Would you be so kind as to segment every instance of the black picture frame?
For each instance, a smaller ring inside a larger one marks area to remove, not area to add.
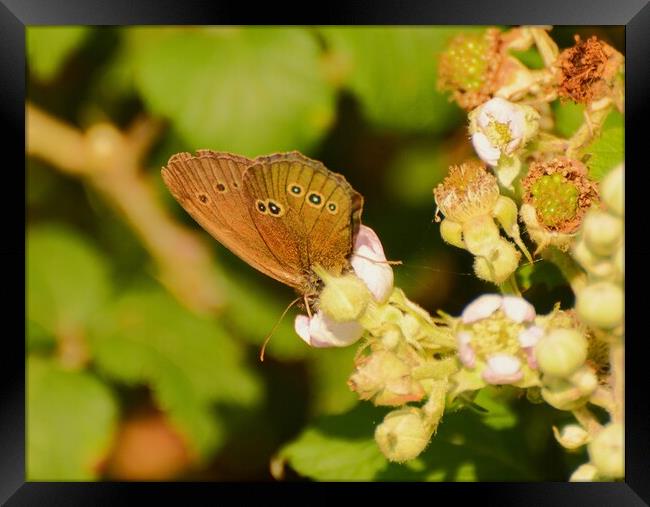
[[[353,485],[284,484],[250,488],[245,485],[165,483],[25,483],[25,349],[17,334],[25,335],[25,298],[16,297],[25,291],[25,224],[19,213],[21,194],[13,188],[24,188],[25,179],[18,177],[18,167],[25,163],[25,25],[244,24],[365,24],[483,24],[624,25],[626,32],[626,184],[626,228],[630,240],[626,248],[626,271],[632,274],[626,285],[626,327],[629,338],[626,345],[626,480],[618,483],[508,483],[363,485],[383,496],[389,490],[413,489],[439,503],[441,492],[466,501],[468,496],[491,505],[617,505],[648,505],[650,501],[650,397],[647,392],[648,357],[644,350],[647,332],[636,332],[635,321],[642,313],[643,295],[644,267],[640,262],[647,251],[642,244],[643,227],[634,227],[648,215],[634,195],[646,189],[640,180],[648,163],[642,159],[650,85],[650,7],[647,0],[626,0],[532,1],[510,0],[497,2],[458,0],[454,2],[412,1],[366,1],[295,5],[282,10],[275,2],[267,6],[237,2],[149,0],[62,0],[0,0],[0,117],[2,121],[3,188],[2,197],[3,234],[0,243],[0,257],[5,267],[2,291],[4,330],[0,390],[0,501],[9,505],[117,505],[165,500],[190,502],[196,493],[224,501],[224,491],[235,491],[239,502],[251,496],[269,495],[270,490],[279,490],[285,496],[300,487],[308,496],[315,487],[322,501],[341,493],[352,501],[367,498],[354,493]]]

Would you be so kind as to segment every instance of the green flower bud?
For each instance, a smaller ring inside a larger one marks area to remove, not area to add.
[[[562,378],[570,376],[573,373],[586,361],[588,350],[588,343],[585,337],[581,333],[574,329],[553,329],[538,342],[535,348],[535,356],[538,364],[543,373],[556,377]]]
[[[550,381],[546,378],[547,385],[541,389],[542,396],[548,404],[560,410],[574,410],[583,406],[588,402],[589,396],[582,393],[581,390],[574,386],[571,382],[559,379],[554,379]]]
[[[593,276],[601,278],[608,278],[613,274],[615,267],[612,261],[607,257],[603,257],[596,255],[587,245],[583,238],[576,243],[573,249],[574,258]]]
[[[520,254],[511,243],[502,238],[499,238],[492,252],[487,256],[476,256],[474,264],[474,270],[477,276],[482,279],[499,285],[506,281],[511,274],[515,271],[519,263],[520,258]]]
[[[595,253],[602,256],[611,256],[620,242],[623,234],[623,225],[621,220],[608,213],[602,211],[592,210],[585,218],[583,225],[583,229],[584,239],[588,247]]]
[[[607,174],[601,184],[602,199],[608,209],[619,217],[623,217],[624,213],[624,192],[623,177],[624,167],[622,164]]]
[[[320,268],[317,273],[325,281],[325,288],[322,290],[320,298],[320,309],[335,320],[340,322],[357,320],[365,311],[372,297],[365,283],[359,278],[352,274],[337,277],[321,272]]]
[[[584,396],[591,396],[598,386],[598,379],[591,367],[584,365],[580,368],[569,377],[569,380],[576,389]]]
[[[440,225],[440,230],[441,236],[445,242],[462,249],[466,248],[462,235],[462,225],[457,222],[452,221],[448,219],[443,219]]]
[[[621,244],[618,249],[614,256],[614,266],[617,272],[618,277],[621,278],[624,276],[624,248],[622,244]]]
[[[572,450],[580,447],[588,443],[589,439],[589,434],[584,428],[576,424],[569,424],[560,431],[555,427],[552,428],[556,439],[564,448]]]
[[[594,465],[588,463],[579,466],[573,473],[570,478],[570,482],[592,482],[598,479],[598,471]]]
[[[624,295],[621,287],[609,282],[598,282],[587,286],[577,295],[576,302],[576,311],[581,320],[588,325],[604,329],[613,329],[622,323],[624,308]]]
[[[488,255],[495,247],[496,242],[500,239],[499,230],[493,219],[487,215],[482,215],[469,220],[462,225],[464,242],[468,251],[475,255]]]
[[[376,428],[375,439],[381,451],[388,460],[398,462],[404,462],[415,458],[425,449],[429,442],[433,431],[431,425],[427,423],[421,410],[413,407],[393,411],[386,415],[383,422]]]
[[[611,423],[602,430],[593,440],[589,445],[588,448],[592,464],[596,467],[600,476],[615,479],[624,477],[624,432],[623,425],[618,423]]]

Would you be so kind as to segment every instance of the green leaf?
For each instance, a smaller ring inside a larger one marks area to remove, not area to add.
[[[432,204],[432,190],[445,176],[449,167],[449,156],[438,146],[433,145],[429,146],[418,146],[401,150],[386,172],[386,184],[390,191],[399,198],[401,202],[409,206],[428,205]]]
[[[594,139],[590,144],[582,148],[580,152],[582,156],[588,155],[589,157],[586,162],[591,177],[599,181],[612,169],[616,167],[624,161],[624,119],[622,115],[616,111],[612,111],[608,116],[603,127],[601,134]]]
[[[59,225],[42,225],[29,229],[27,236],[27,314],[29,319],[53,335],[58,336],[70,332],[78,332],[83,329],[92,315],[102,308],[110,292],[110,283],[108,267],[101,253],[74,231]]]
[[[571,101],[565,102],[558,100],[552,104],[552,108],[555,115],[555,128],[556,132],[559,136],[567,138],[571,137],[584,122],[584,105],[578,104]]]
[[[30,70],[40,78],[47,81],[55,77],[61,66],[72,53],[82,44],[90,31],[90,27],[80,26],[29,26],[26,31],[27,56]]]
[[[96,363],[102,373],[117,381],[130,385],[146,384],[151,387],[158,402],[199,453],[205,457],[211,454],[220,443],[221,429],[213,408],[216,402],[248,406],[258,403],[261,394],[258,379],[246,368],[242,349],[230,339],[216,322],[196,316],[182,307],[167,293],[155,287],[133,289],[126,293],[93,322],[89,340]]]
[[[106,386],[90,373],[65,371],[52,361],[31,356],[27,362],[27,479],[31,481],[81,481],[96,480],[98,476],[97,468],[108,453],[116,428],[118,410],[113,394]]]
[[[232,28],[137,29],[129,31],[136,87],[151,110],[172,120],[177,131],[194,147],[230,151],[250,156],[295,149],[308,152],[323,136],[333,121],[335,113],[334,88],[324,78],[321,62],[321,52],[316,38],[309,30],[301,28]]]
[[[389,463],[380,452],[373,438],[374,428],[381,422],[386,411],[375,408],[364,402],[345,414],[322,417],[304,431],[297,439],[282,450],[281,454],[298,473],[316,480],[331,481],[409,481],[538,480],[537,474],[530,467],[521,428],[514,427],[515,417],[507,408],[496,409],[496,402],[491,402],[485,398],[480,402],[490,405],[491,415],[481,416],[469,410],[445,414],[437,432],[426,449],[419,457],[404,464]]]
[[[442,132],[461,120],[460,110],[449,101],[447,96],[437,91],[437,64],[439,56],[451,36],[460,30],[454,27],[416,28],[350,27],[340,28],[321,28],[327,43],[339,61],[344,61],[351,70],[345,83],[360,101],[366,117],[378,127],[415,132]]]
[[[544,68],[544,63],[539,51],[534,47],[529,48],[529,49],[521,51],[514,50],[510,50],[509,53],[520,61],[526,66],[531,69],[540,69]]]

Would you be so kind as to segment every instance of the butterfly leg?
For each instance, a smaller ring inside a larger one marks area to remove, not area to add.
[[[306,293],[303,297],[307,313],[310,319],[312,318],[312,315],[309,302]]]

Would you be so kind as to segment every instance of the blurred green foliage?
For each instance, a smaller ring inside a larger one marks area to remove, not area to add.
[[[293,296],[291,291],[253,271],[202,232],[219,264],[220,282],[228,306],[217,316],[197,315],[173,298],[156,279],[149,253],[122,216],[90,186],[30,157],[27,164],[27,259],[28,479],[33,480],[96,480],[108,478],[105,465],[120,431],[143,406],[160,409],[186,445],[194,463],[179,478],[269,480],[268,461],[279,452],[300,477],[335,480],[562,480],[571,468],[551,442],[550,424],[559,416],[555,411],[486,395],[487,417],[466,410],[446,415],[433,442],[422,457],[404,466],[387,463],[375,445],[372,432],[385,411],[360,403],[345,383],[352,369],[355,347],[337,350],[310,349],[294,334],[292,312],[278,325],[263,364],[257,359],[260,346]],[[184,227],[201,230],[170,197],[160,180],[159,169],[174,152],[210,148],[254,156],[296,148],[341,173],[366,197],[364,220],[379,233],[389,258],[402,260],[396,279],[412,298],[432,313],[441,308],[456,314],[477,294],[494,289],[471,276],[471,256],[443,245],[433,221],[434,205],[431,191],[459,156],[471,155],[462,111],[436,90],[437,57],[451,35],[475,27],[153,28],[30,27],[27,31],[29,101],[82,128],[99,121],[111,121],[121,129],[142,113],[165,119],[167,127],[144,162],[145,178],[154,181],[157,198]],[[622,123],[608,122],[603,137],[585,149],[593,175],[600,176],[621,157]],[[568,135],[580,125],[582,110],[569,104],[556,104],[558,134]],[[536,264],[519,273],[532,286],[541,278],[555,287],[555,279]],[[531,293],[534,304],[550,305],[549,292]],[[530,54],[520,54],[522,61],[535,65]],[[557,29],[565,39],[571,28]]]

